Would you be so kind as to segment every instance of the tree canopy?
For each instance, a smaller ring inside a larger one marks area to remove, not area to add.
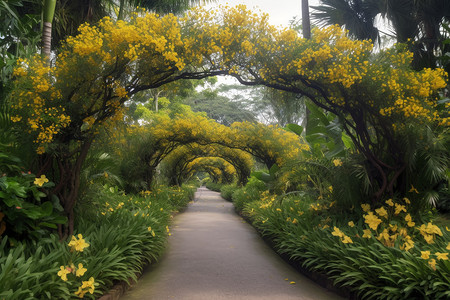
[[[376,187],[375,200],[385,193],[393,194],[400,177],[404,176],[408,154],[401,144],[409,123],[443,127],[449,125],[448,110],[441,110],[437,92],[446,85],[446,73],[440,69],[425,69],[419,72],[412,70],[410,66],[412,55],[400,46],[374,55],[371,42],[353,40],[338,26],[313,30],[311,39],[304,39],[293,30],[277,28],[268,24],[268,16],[255,14],[241,5],[233,8],[226,7],[219,12],[196,8],[180,18],[170,14],[163,16],[149,13],[142,16],[135,14],[129,22],[112,20],[106,17],[96,25],[81,25],[79,34],[66,40],[53,65],[49,66],[38,57],[19,61],[15,74],[18,83],[10,99],[14,111],[11,119],[22,126],[34,138],[36,151],[42,155],[41,175],[57,164],[59,168],[59,181],[54,190],[61,198],[67,212],[72,211],[79,184],[79,171],[98,128],[122,120],[124,104],[131,96],[141,91],[162,86],[181,79],[197,79],[217,75],[231,75],[244,85],[263,85],[304,96],[320,107],[336,115],[359,152],[365,156],[375,178],[373,183]]]

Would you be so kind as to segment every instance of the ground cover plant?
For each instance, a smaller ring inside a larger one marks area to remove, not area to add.
[[[232,196],[236,209],[242,213],[260,233],[272,243],[276,251],[290,258],[293,263],[299,264],[307,270],[317,272],[331,278],[336,286],[348,288],[356,297],[363,299],[445,299],[449,297],[450,277],[450,262],[448,257],[450,252],[450,224],[438,226],[434,223],[432,214],[421,214],[417,219],[411,209],[411,202],[407,197],[387,199],[383,204],[375,206],[369,203],[344,208],[339,206],[333,198],[333,189],[330,185],[325,193],[312,195],[306,192],[278,195],[269,193],[263,182],[254,178],[244,187],[235,190]]]
[[[68,242],[60,242],[56,233],[36,241],[18,241],[12,246],[8,237],[3,237],[0,246],[0,297],[6,299],[59,299],[82,298],[94,299],[106,292],[117,282],[134,280],[144,266],[157,260],[164,250],[167,238],[170,234],[169,227],[173,211],[183,209],[192,198],[195,186],[176,188],[158,187],[153,192],[145,191],[140,195],[126,195],[111,187],[97,188],[96,193],[88,196],[98,200],[86,211],[79,211],[83,217],[77,220],[76,231]]]

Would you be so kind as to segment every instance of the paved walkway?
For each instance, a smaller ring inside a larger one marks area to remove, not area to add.
[[[160,262],[150,267],[135,286],[125,293],[121,300],[145,299],[162,300],[166,299],[187,300],[220,300],[224,299],[247,300],[276,300],[311,299],[317,300],[334,299],[342,299],[319,286],[297,272],[273,252],[262,240],[255,230],[235,213],[232,204],[222,199],[219,194],[202,187],[198,189],[194,203],[189,205],[185,212],[175,217],[171,230],[172,235],[169,239],[169,245],[167,253]]]

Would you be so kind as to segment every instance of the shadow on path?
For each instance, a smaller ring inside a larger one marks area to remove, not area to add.
[[[270,247],[266,245],[255,230],[235,213],[232,204],[221,198],[219,193],[213,192],[203,187],[197,190],[194,203],[190,204],[185,212],[175,217],[171,230],[172,235],[169,239],[169,246],[166,254],[159,263],[152,266],[145,272],[136,285],[126,292],[121,300],[146,299],[161,300],[166,299],[189,300],[217,300],[221,299],[254,300],[329,299],[342,299],[316,284],[296,271],[279,257]]]

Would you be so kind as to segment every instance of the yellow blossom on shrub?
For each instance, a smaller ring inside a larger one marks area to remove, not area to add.
[[[361,206],[364,212],[368,212],[370,209],[371,208],[369,204],[361,204]]]
[[[342,239],[341,241],[345,244],[349,243],[353,243],[352,239],[348,236],[345,235]]]
[[[368,239],[372,237],[371,230],[369,229],[364,229],[363,232],[363,238],[368,238]]]
[[[436,252],[435,254],[437,259],[440,260],[448,260],[448,253],[446,253]]]
[[[349,243],[353,243],[353,242],[350,237],[344,234],[340,229],[335,226],[333,231],[332,234],[334,236],[340,237],[341,242],[343,242],[345,244]]]
[[[84,241],[82,234],[78,234],[78,239],[74,236],[72,236],[71,240],[68,245],[71,247],[71,251],[75,251],[82,252],[85,248],[89,247],[89,244]]]
[[[334,231],[332,233],[333,236],[343,237],[344,235],[344,234],[340,229],[335,226],[334,229]]]
[[[434,259],[430,259],[428,262],[428,263],[433,270],[436,270],[436,260]]]
[[[64,266],[60,266],[60,271],[58,271],[57,275],[60,276],[63,281],[67,281],[68,280],[67,278],[67,274],[69,274],[72,272],[69,270]]]
[[[394,207],[394,204],[392,200],[393,199],[388,199],[385,203],[392,207],[393,205]]]
[[[405,217],[405,221],[407,221],[407,225],[410,227],[414,227],[415,226],[415,222],[412,221],[412,216],[411,218],[410,214],[407,214]]]
[[[335,159],[334,158],[333,163],[336,167],[344,165],[343,164],[343,162],[339,159]]]
[[[404,248],[405,251],[407,251],[414,247],[414,242],[410,236],[406,236],[404,239],[404,245],[403,243],[402,248]]]
[[[450,250],[450,241],[447,245],[446,250]]]
[[[94,279],[93,277],[90,277],[88,281],[82,281],[82,284],[75,293],[79,298],[84,298],[84,295],[89,292],[92,295],[95,289],[94,284],[95,284]]]
[[[424,259],[429,259],[431,253],[429,252],[431,251],[421,251],[421,258]]]
[[[37,177],[34,181],[34,184],[40,186],[38,187],[42,187],[44,183],[50,182],[49,181],[46,177],[45,175],[41,175],[38,179]]]
[[[371,229],[376,230],[380,223],[382,223],[382,220],[380,219],[371,212],[367,213],[369,214],[363,216],[365,220],[365,223],[367,223]]]
[[[375,212],[381,217],[385,217],[386,219],[388,214],[385,208],[383,207],[382,207],[378,209],[375,209]]]
[[[87,270],[88,269],[84,268],[82,263],[80,263],[79,262],[78,267],[75,274],[77,276],[75,277],[80,277],[84,275]]]
[[[404,211],[402,212],[406,212],[406,207],[403,205],[401,205],[397,203],[395,203],[395,210],[394,214],[397,215],[401,212]]]
[[[351,222],[348,222],[348,226],[352,227],[356,226],[355,225],[353,221],[349,221]]]
[[[444,236],[443,235],[440,229],[435,225],[433,225],[430,221],[427,225],[423,224],[418,228],[419,231],[422,235],[427,243],[430,244],[434,243],[434,238],[436,234],[440,236]]]

